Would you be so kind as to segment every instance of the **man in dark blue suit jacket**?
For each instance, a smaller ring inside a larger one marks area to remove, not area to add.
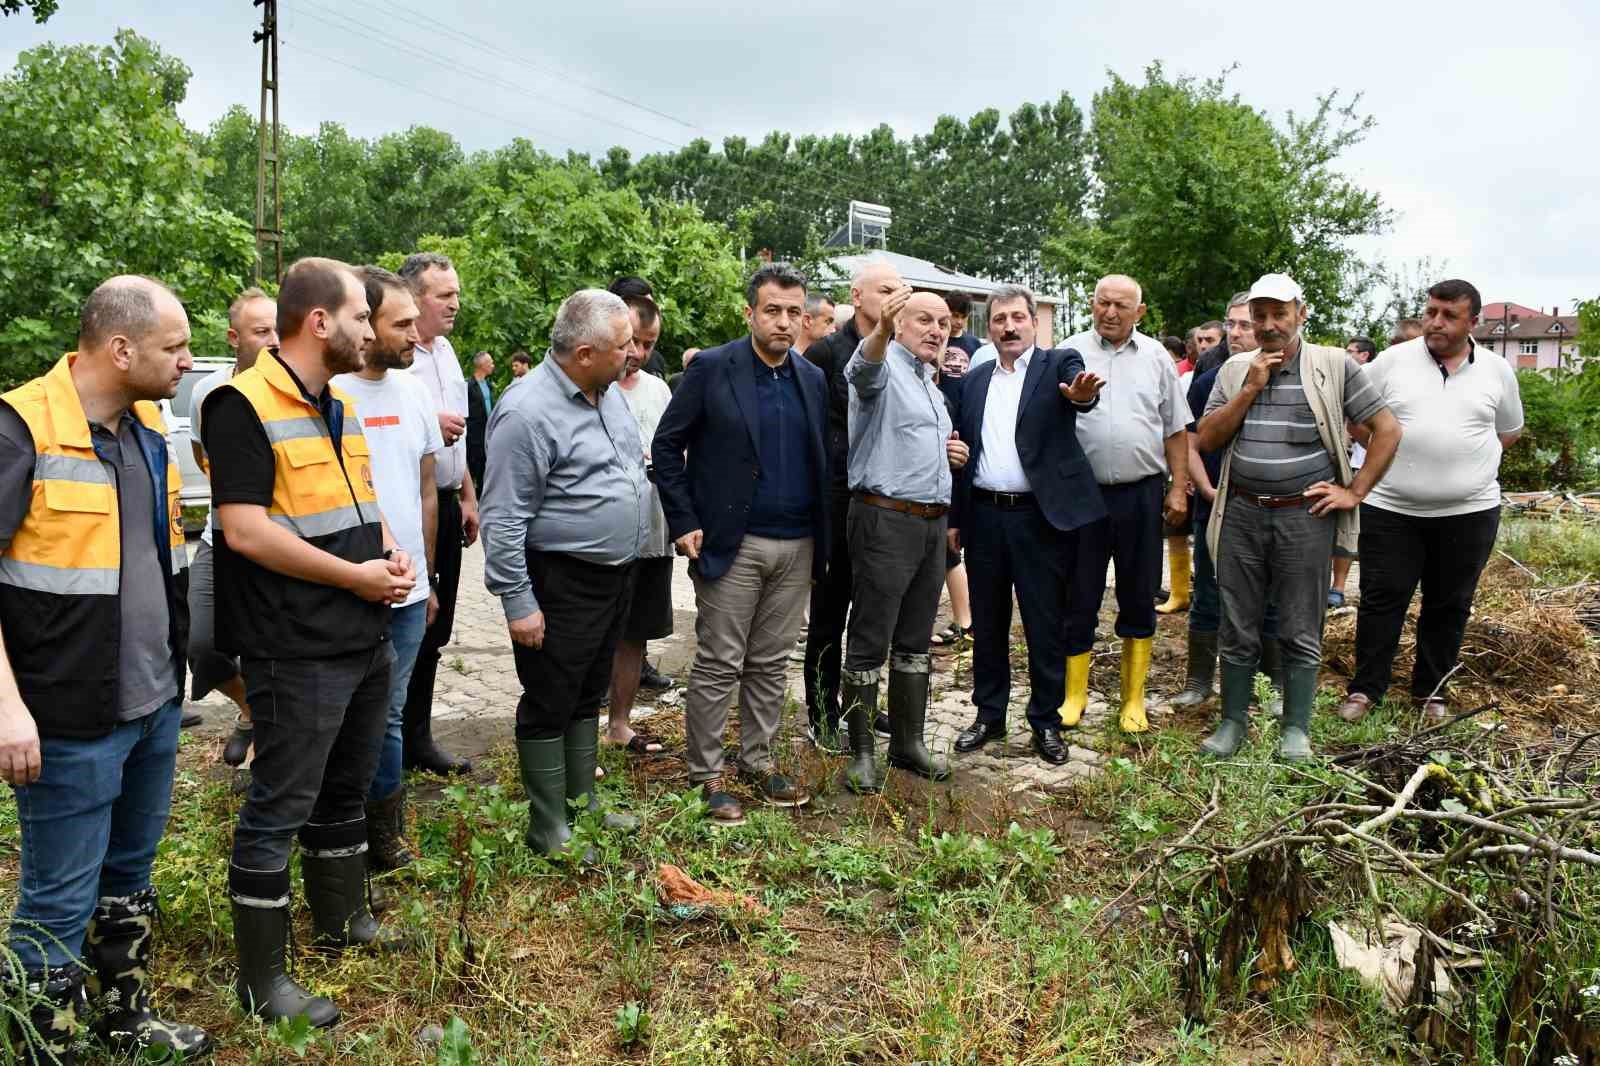
[[[822,573],[827,562],[829,455],[826,443],[827,389],[824,373],[794,353],[806,291],[804,279],[787,266],[772,265],[755,272],[747,287],[749,337],[700,353],[690,365],[658,425],[651,450],[655,478],[670,531],[679,553],[688,556],[697,594],[697,649],[686,700],[686,758],[691,782],[702,786],[715,824],[738,824],[743,817],[739,804],[722,786],[724,729],[729,698],[739,686],[741,721],[739,768],[769,804],[798,807],[810,799],[800,787],[774,771],[769,749],[781,721],[788,652],[794,646],[812,579]]]
[[[958,431],[973,453],[957,480],[950,533],[952,544],[966,546],[973,621],[975,723],[956,738],[956,752],[971,752],[1004,735],[1010,687],[1009,642],[1014,586],[1028,646],[1031,692],[1027,714],[1036,752],[1046,761],[1058,765],[1068,758],[1059,709],[1065,694],[1064,625],[1073,531],[1106,514],[1091,467],[1077,440],[1075,418],[1096,405],[1102,380],[1085,372],[1083,359],[1076,350],[1035,348],[1037,322],[1034,295],[1022,286],[1002,286],[989,299],[990,334],[999,356],[967,374],[962,390]]]

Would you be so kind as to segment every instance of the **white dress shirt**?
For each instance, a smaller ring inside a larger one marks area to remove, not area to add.
[[[1176,367],[1165,347],[1153,338],[1136,331],[1121,346],[1114,346],[1093,329],[1069,337],[1060,347],[1076,349],[1084,359],[1086,370],[1099,376],[1105,383],[1095,409],[1077,414],[1076,433],[1100,485],[1129,484],[1153,475],[1168,475],[1163,441],[1185,429],[1193,416],[1180,389]]]
[[[1025,493],[1032,489],[1021,463],[1016,444],[1016,431],[1022,390],[1029,364],[1036,350],[1032,346],[1015,360],[1014,367],[1008,371],[1003,361],[997,358],[988,386],[981,429],[981,445],[973,484],[980,488],[996,492]]]
[[[414,350],[414,361],[409,372],[424,385],[439,412],[449,412],[465,417],[468,412],[468,387],[454,349],[446,336],[436,337],[430,348],[419,344]],[[462,486],[466,468],[466,441],[464,432],[455,442],[436,453],[436,481],[440,489],[459,490]]]

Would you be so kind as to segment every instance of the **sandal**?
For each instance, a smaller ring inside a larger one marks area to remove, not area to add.
[[[962,642],[970,633],[970,627],[962,627],[953,621],[944,629],[934,634],[931,639],[931,645],[938,647],[947,647],[954,646]]]
[[[631,757],[642,757],[651,755],[660,754],[665,751],[665,745],[660,739],[648,734],[636,732],[625,745],[620,746],[625,753]]]

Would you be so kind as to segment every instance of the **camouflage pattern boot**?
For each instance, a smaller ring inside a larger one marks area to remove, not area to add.
[[[86,982],[89,995],[102,1012],[93,1027],[100,1040],[120,1051],[140,1051],[147,1048],[170,1048],[189,1060],[209,1053],[214,1045],[210,1035],[196,1026],[163,1020],[153,1013],[149,990],[153,924],[157,909],[157,893],[151,888],[128,897],[104,897],[99,900],[87,930],[84,957],[88,970]]]
[[[83,987],[81,971],[73,966],[43,974],[28,974],[23,982],[26,1002],[26,1019],[14,1018],[10,1028],[22,1036],[16,1060],[29,1066],[77,1066],[80,1060],[75,1049]],[[8,994],[17,990],[8,978],[6,990]]]

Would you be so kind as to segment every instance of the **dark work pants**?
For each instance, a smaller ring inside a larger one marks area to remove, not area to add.
[[[605,565],[588,562],[565,554],[529,550],[527,557],[529,574],[545,620],[545,638],[539,649],[513,643],[514,661],[523,692],[517,706],[515,734],[518,740],[545,739],[562,735],[573,720],[597,717],[600,704],[609,689],[613,656],[628,615],[633,589],[634,564]]]
[[[845,670],[865,682],[864,674],[878,677],[886,659],[891,657],[891,668],[926,673],[928,655],[945,572],[947,516],[924,518],[852,501],[849,510],[849,540],[854,569],[853,607],[850,618]]]
[[[1072,537],[1052,527],[1034,502],[1009,507],[974,499],[970,527],[962,531],[967,560],[973,624],[973,699],[980,721],[1004,724],[1010,692],[1010,641],[1013,589],[1020,609],[1029,658],[1030,697],[1026,715],[1032,728],[1060,728],[1059,708],[1065,697],[1064,625]]]
[[[1245,497],[1236,497],[1227,502],[1217,546],[1217,574],[1222,602],[1222,622],[1219,638],[1219,656],[1224,662],[1241,666],[1259,663],[1266,603],[1275,601],[1278,611],[1278,636],[1284,664],[1314,667],[1320,665],[1329,576],[1337,520],[1334,515],[1314,516],[1305,505],[1277,508],[1264,508]]]
[[[322,659],[242,659],[242,674],[254,725],[254,754],[250,787],[239,813],[232,854],[232,865],[243,870],[265,872],[284,870],[295,834],[300,833],[305,844],[307,826],[360,826],[387,724],[393,649],[387,638],[372,650]]]
[[[804,666],[804,682],[806,705],[812,722],[838,721],[841,713],[839,686],[846,622],[851,602],[853,579],[848,534],[849,494],[834,493],[831,502],[831,552],[824,575],[812,586]]]
[[[1092,649],[1107,578],[1107,565],[1114,562],[1116,578],[1115,590],[1118,607],[1114,633],[1123,639],[1153,637],[1156,625],[1155,598],[1162,558],[1162,502],[1166,483],[1161,475],[1154,475],[1132,483],[1099,486],[1109,515],[1074,532],[1076,558],[1070,577],[1065,646],[1066,656],[1082,655]]]
[[[1207,532],[1211,511],[1211,504],[1202,502],[1195,496],[1193,551],[1194,574],[1188,627],[1191,633],[1217,634],[1221,626],[1222,604],[1216,576],[1216,570],[1208,548]],[[1278,636],[1276,602],[1268,595],[1261,631],[1262,640],[1276,640]]]
[[[462,517],[459,494],[456,490],[439,490],[435,560],[437,579],[432,586],[439,599],[439,608],[433,624],[426,629],[409,682],[403,718],[403,741],[407,765],[415,759],[414,750],[418,740],[431,740],[431,713],[437,670],[442,657],[441,650],[451,640],[462,559]]]
[[[1413,594],[1421,584],[1421,600],[1411,692],[1418,699],[1429,697],[1456,663],[1478,580],[1495,543],[1500,519],[1500,506],[1457,516],[1419,518],[1363,504],[1361,508],[1360,561],[1361,568],[1356,647],[1357,667],[1349,690],[1379,701],[1388,690],[1395,655]]]

